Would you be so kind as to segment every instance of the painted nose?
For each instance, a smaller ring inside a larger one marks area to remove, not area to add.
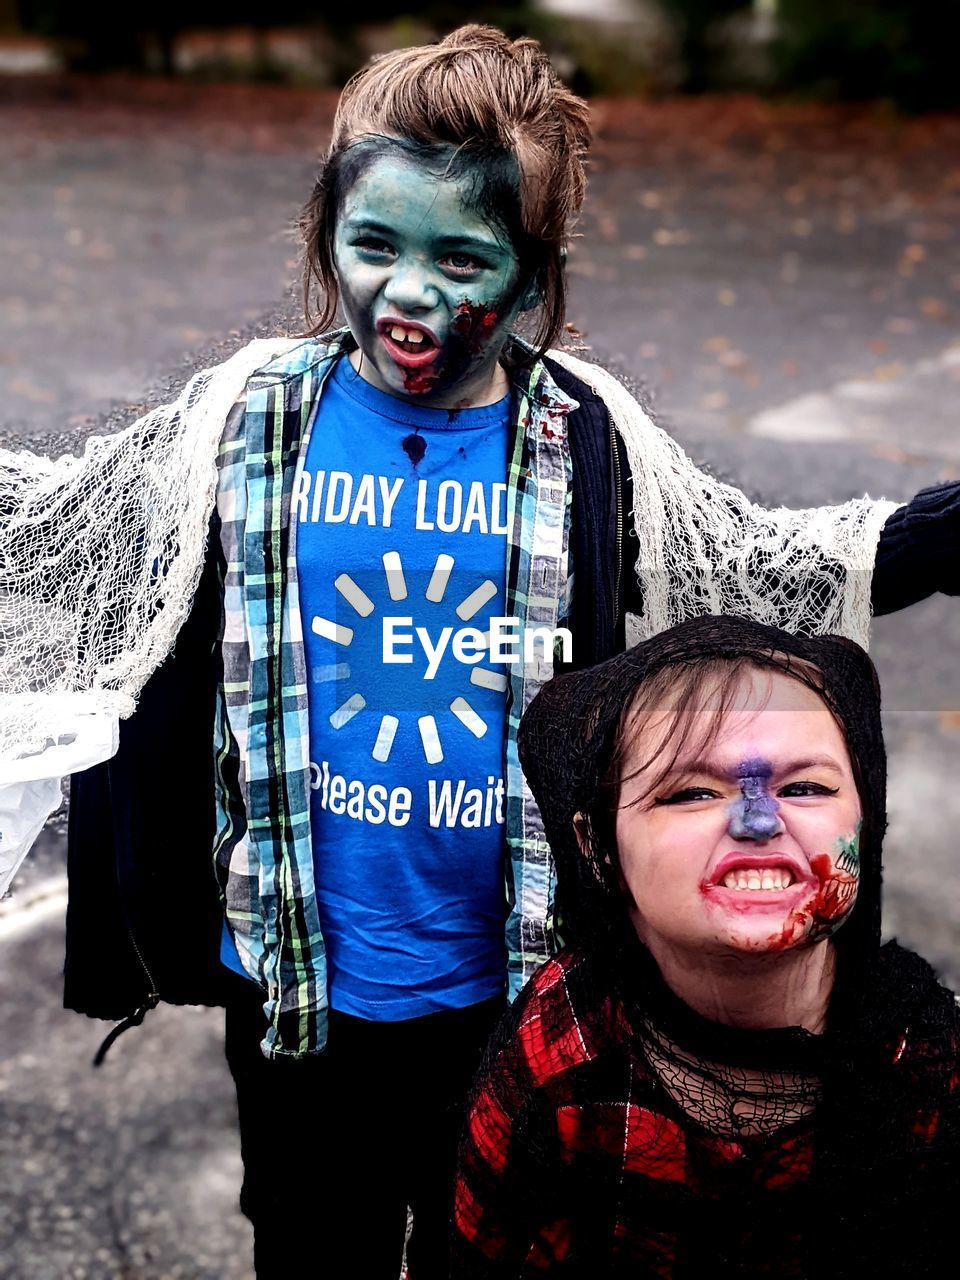
[[[739,840],[753,840],[761,842],[771,839],[785,831],[785,826],[779,815],[776,801],[769,797],[754,800],[742,800],[731,805],[728,832],[731,838]]]
[[[391,275],[384,289],[384,299],[406,315],[421,310],[432,310],[437,304],[438,298],[436,289],[419,266],[412,265],[405,268],[397,268]]]

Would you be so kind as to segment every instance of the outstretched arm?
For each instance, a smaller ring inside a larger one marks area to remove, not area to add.
[[[948,595],[960,595],[960,481],[922,488],[909,502],[893,511],[881,529],[871,587],[872,612],[878,616],[896,612],[939,592]],[[643,609],[642,588],[635,572],[625,575],[625,609],[638,615]],[[627,468],[624,473],[621,501],[625,512],[633,512],[633,480]]]
[[[82,455],[51,459],[24,452],[0,452],[0,765],[57,738],[60,726],[55,695],[84,694],[113,714],[130,715],[143,684],[169,652],[187,616],[203,565],[208,525],[218,482],[217,454],[226,418],[252,373],[292,340],[252,341],[219,366],[196,373],[174,403],[158,407],[114,435],[88,439]],[[43,715],[48,694],[50,715]]]
[[[881,530],[872,585],[873,613],[880,615],[894,612],[938,592],[950,595],[960,595],[960,481],[921,489],[912,500],[892,513]]]

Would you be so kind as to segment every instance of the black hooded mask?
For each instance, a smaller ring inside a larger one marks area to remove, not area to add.
[[[544,687],[524,715],[519,732],[520,763],[539,806],[558,872],[558,913],[565,940],[617,948],[626,925],[623,895],[606,848],[609,844],[609,817],[604,780],[624,712],[641,683],[666,668],[713,660],[747,659],[752,666],[787,674],[814,690],[830,709],[844,733],[861,802],[860,880],[856,904],[834,938],[844,975],[868,971],[880,950],[882,842],[886,826],[886,760],[881,726],[879,685],[872,662],[859,646],[843,637],[800,637],[738,617],[705,616],[685,622],[592,669],[558,676]],[[582,849],[572,823],[577,812],[588,816],[592,837]]]

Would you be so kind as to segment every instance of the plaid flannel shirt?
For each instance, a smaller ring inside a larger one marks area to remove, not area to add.
[[[217,831],[215,851],[227,915],[244,967],[264,985],[270,1026],[262,1046],[266,1056],[310,1054],[323,1049],[326,1036],[326,960],[316,901],[310,820],[308,686],[297,585],[296,526],[290,514],[322,387],[332,367],[354,344],[343,332],[294,346],[248,379],[244,411],[231,414],[220,446],[217,507],[224,560],[223,680],[218,692],[215,737],[217,772]],[[507,469],[508,549],[506,607],[522,627],[556,627],[568,616],[571,585],[568,554],[572,471],[566,430],[567,414],[578,405],[560,391],[540,361],[513,374],[513,438]],[[556,949],[554,913],[555,870],[538,809],[520,770],[516,741],[520,715],[552,672],[552,655],[536,663],[514,663],[510,669],[506,744],[506,945],[509,994],[514,995]]]
[[[584,992],[595,994],[584,955],[566,949],[541,969],[513,1011],[511,1032],[476,1081],[461,1147],[454,1208],[456,1275],[464,1277],[559,1275],[580,1277],[640,1276],[668,1280],[708,1273],[685,1255],[698,1252],[704,1233],[700,1218],[702,1206],[722,1198],[731,1208],[725,1216],[746,1276],[803,1277],[793,1238],[754,1239],[769,1224],[735,1212],[748,1193],[773,1196],[763,1202],[771,1219],[778,1200],[808,1180],[812,1157],[812,1123],[804,1121],[770,1137],[736,1141],[711,1135],[670,1103],[648,1063],[624,1007],[612,993],[593,1005]],[[769,1249],[770,1271],[762,1262]]]
[[[714,1275],[802,1280],[821,1271],[809,1267],[811,1257],[827,1258],[822,1216],[813,1211],[809,1185],[818,1143],[835,1120],[817,1113],[785,1123],[773,1132],[725,1136],[690,1118],[650,1063],[634,1009],[611,990],[604,994],[587,955],[570,947],[542,966],[497,1032],[496,1047],[476,1079],[462,1139],[455,1196],[453,1270],[459,1280],[543,1276],[683,1280]],[[909,1025],[879,1039],[870,1051],[897,1071],[902,1110],[896,1115],[894,1145],[916,1182],[920,1206],[930,1201],[931,1188],[953,1204],[957,1102],[960,1092],[956,1039],[942,1028],[932,1032]],[[915,1250],[914,1211],[903,1209],[901,1243],[910,1254]],[[927,1275],[927,1268],[904,1270],[894,1262],[884,1276]],[[950,1231],[950,1221],[934,1208],[932,1220]],[[825,1266],[830,1276],[862,1273]],[[862,1274],[882,1274],[867,1264]]]

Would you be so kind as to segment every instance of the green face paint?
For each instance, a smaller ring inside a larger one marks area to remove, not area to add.
[[[432,407],[451,408],[487,403],[496,397],[498,360],[518,313],[528,304],[519,259],[507,235],[477,208],[476,185],[467,175],[439,177],[435,169],[390,147],[368,162],[342,196],[334,240],[334,259],[345,317],[360,349],[360,375],[382,390]]]
[[[854,833],[848,836],[838,838],[835,844],[835,863],[840,870],[850,875],[859,876],[860,868],[860,836],[861,822]]]

